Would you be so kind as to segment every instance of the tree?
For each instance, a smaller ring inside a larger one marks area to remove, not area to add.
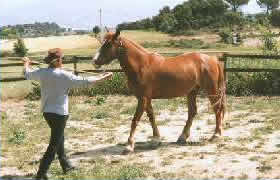
[[[165,6],[160,10],[159,11],[159,15],[162,15],[170,13],[171,11],[169,6]]]
[[[159,30],[163,32],[170,33],[175,31],[176,30],[175,27],[177,23],[176,19],[172,13],[167,13],[165,14],[160,16],[162,20],[161,21],[160,25],[159,26]]]
[[[173,13],[177,21],[177,29],[180,30],[184,29],[191,28],[192,14],[192,10],[190,6],[186,3],[183,3],[176,6],[175,7],[173,10]]]
[[[14,47],[13,49],[15,54],[21,57],[23,57],[27,54],[28,50],[26,47],[24,42],[23,39],[19,38],[18,37],[17,42],[14,43]]]
[[[279,0],[257,0],[257,4],[262,8],[266,8],[266,14],[269,14],[269,10],[270,11],[279,7]]]
[[[100,33],[101,30],[100,30],[99,26],[96,25],[96,27],[95,25],[92,31],[94,32],[95,36],[96,37],[98,33]]]
[[[249,0],[226,0],[226,2],[227,2],[232,6],[232,10],[235,12],[237,12],[237,10],[240,6],[248,4]]]
[[[280,27],[280,10],[278,9],[274,9],[276,10],[272,10],[270,17],[270,21],[273,26],[275,26]]]

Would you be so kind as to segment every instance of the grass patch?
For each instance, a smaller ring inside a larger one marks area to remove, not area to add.
[[[9,140],[9,143],[13,143],[18,145],[23,143],[24,139],[25,141],[26,134],[25,136],[25,131],[24,131],[21,129],[15,129],[12,134],[13,135],[9,138],[8,142]]]
[[[180,48],[197,49],[205,49],[216,48],[220,48],[224,46],[220,44],[214,44],[204,43],[202,40],[198,39],[190,39],[192,40],[184,39],[180,39],[178,40],[170,40],[166,41],[154,42],[148,41],[141,43],[142,46],[146,48]]]
[[[99,119],[104,119],[110,117],[110,114],[107,112],[101,111],[97,111],[99,112],[95,112],[93,116],[94,118]]]
[[[130,105],[132,106],[125,107],[120,113],[120,114],[124,114],[133,115],[136,111],[137,105]]]
[[[261,157],[259,156],[253,156],[248,159],[251,161],[256,161],[260,160]]]
[[[50,171],[53,175],[52,179],[53,178],[58,179],[56,178],[63,179],[108,179],[125,180],[138,179],[147,177],[147,176],[150,171],[150,167],[139,165],[131,164],[133,165],[127,164],[116,164],[118,165],[108,163],[102,158],[97,158],[96,160],[92,160],[91,159],[92,163],[87,162],[83,162],[86,164],[86,167],[73,171],[66,175],[63,175],[60,169],[60,167],[58,167],[58,163],[55,165],[51,167]]]
[[[101,105],[105,103],[105,99],[107,98],[101,96],[97,96],[99,97],[96,97],[96,103],[94,104],[98,105]]]

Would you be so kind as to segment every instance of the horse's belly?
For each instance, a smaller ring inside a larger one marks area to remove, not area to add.
[[[187,96],[191,90],[192,90],[195,85],[195,83],[193,83],[189,82],[188,84],[183,82],[179,83],[176,83],[164,84],[158,87],[153,90],[153,96],[151,96],[155,99],[165,99],[184,96]]]

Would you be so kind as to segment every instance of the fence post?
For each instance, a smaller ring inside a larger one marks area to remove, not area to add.
[[[76,56],[75,56],[71,59],[73,60],[74,70],[74,74],[77,75],[78,75],[78,73],[77,64],[78,60]]]
[[[227,83],[227,55],[225,52],[223,55],[224,69],[224,79],[226,85]]]

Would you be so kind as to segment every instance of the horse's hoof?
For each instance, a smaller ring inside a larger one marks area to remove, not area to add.
[[[122,154],[125,155],[129,154],[135,151],[134,150],[132,147],[128,146],[123,150]]]
[[[179,144],[183,145],[181,144],[187,144],[186,139],[184,137],[180,136],[177,141],[176,143]]]
[[[156,142],[160,142],[161,141],[161,137],[159,136],[150,136],[149,139],[154,142],[155,141]]]
[[[217,140],[221,138],[221,135],[215,134],[210,138],[210,140],[208,141],[212,142]]]

